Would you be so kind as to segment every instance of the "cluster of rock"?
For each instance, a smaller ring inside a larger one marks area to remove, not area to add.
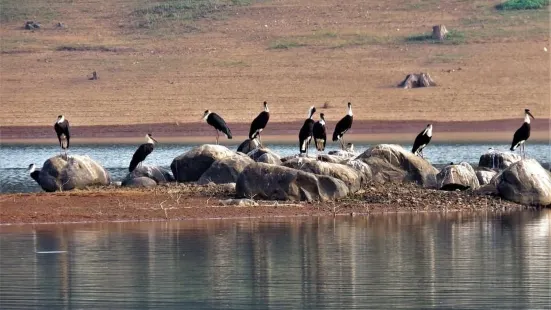
[[[170,165],[170,171],[160,167],[140,166],[124,178],[121,186],[150,187],[169,182],[195,182],[199,184],[235,184],[235,195],[240,198],[271,200],[325,201],[339,199],[355,193],[368,183],[398,183],[411,182],[428,189],[455,190],[471,190],[497,194],[506,199],[529,205],[551,205],[551,174],[533,159],[523,160],[513,153],[489,152],[481,156],[479,166],[476,170],[468,163],[451,164],[438,170],[424,159],[415,155],[398,145],[384,144],[374,146],[359,155],[348,151],[336,151],[314,157],[291,156],[283,158],[266,148],[261,148],[253,142],[245,141],[236,153],[221,145],[201,145],[175,158]],[[65,163],[60,155],[48,160],[42,169],[40,183],[45,190],[66,190],[94,185],[107,185],[111,181],[107,171],[87,157],[72,155]]]

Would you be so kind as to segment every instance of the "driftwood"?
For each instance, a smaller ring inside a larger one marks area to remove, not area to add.
[[[420,73],[418,74],[408,74],[404,80],[398,85],[398,87],[406,89],[411,88],[423,87],[436,86],[436,84],[428,73]]]
[[[433,30],[432,35],[433,39],[441,41],[444,41],[445,38],[448,33],[447,29],[446,29],[445,25],[435,25],[434,27],[433,25]]]

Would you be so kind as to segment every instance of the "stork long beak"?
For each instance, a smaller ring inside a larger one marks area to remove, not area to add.
[[[535,119],[533,115],[529,112],[525,112],[533,119]]]
[[[156,143],[158,143],[158,141],[152,137],[149,137]]]

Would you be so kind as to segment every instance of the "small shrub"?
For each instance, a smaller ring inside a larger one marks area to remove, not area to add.
[[[301,47],[306,46],[306,44],[301,43],[294,41],[275,41],[270,44],[269,49],[287,49]]]
[[[496,8],[500,10],[528,10],[541,9],[545,7],[549,6],[549,0],[508,0],[503,3],[497,5]]]
[[[464,43],[465,41],[465,33],[455,30],[450,30],[443,41],[436,40],[432,37],[432,33],[428,33],[415,35],[410,36],[406,38],[406,42],[417,43],[423,43],[446,44],[450,44],[454,45]]]

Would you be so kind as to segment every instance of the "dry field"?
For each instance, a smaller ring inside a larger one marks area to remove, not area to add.
[[[74,126],[168,123],[177,124],[197,122],[206,108],[219,112],[229,123],[248,123],[261,109],[261,102],[266,100],[271,104],[272,122],[294,122],[304,118],[309,105],[316,105],[332,123],[344,115],[346,102],[353,101],[356,120],[435,121],[479,121],[517,118],[520,126],[523,108],[529,107],[540,123],[539,128],[548,129],[550,114],[550,58],[544,47],[549,50],[549,10],[502,12],[493,8],[500,1],[456,0],[371,1],[305,0],[254,1],[196,0],[196,3],[219,3],[215,6],[198,9],[199,16],[182,16],[184,11],[156,13],[153,2],[142,0],[62,0],[1,0],[1,32],[0,125],[5,130],[13,126],[51,126],[58,114],[65,114]],[[429,72],[440,86],[427,89],[404,90],[394,87],[411,72]],[[418,36],[429,32],[434,24],[445,24],[453,33],[451,40],[444,44],[416,40]],[[26,20],[42,21],[42,28],[35,31],[21,29]],[[99,81],[87,80],[93,70],[98,71]],[[65,28],[54,27],[58,21],[65,23]]]

